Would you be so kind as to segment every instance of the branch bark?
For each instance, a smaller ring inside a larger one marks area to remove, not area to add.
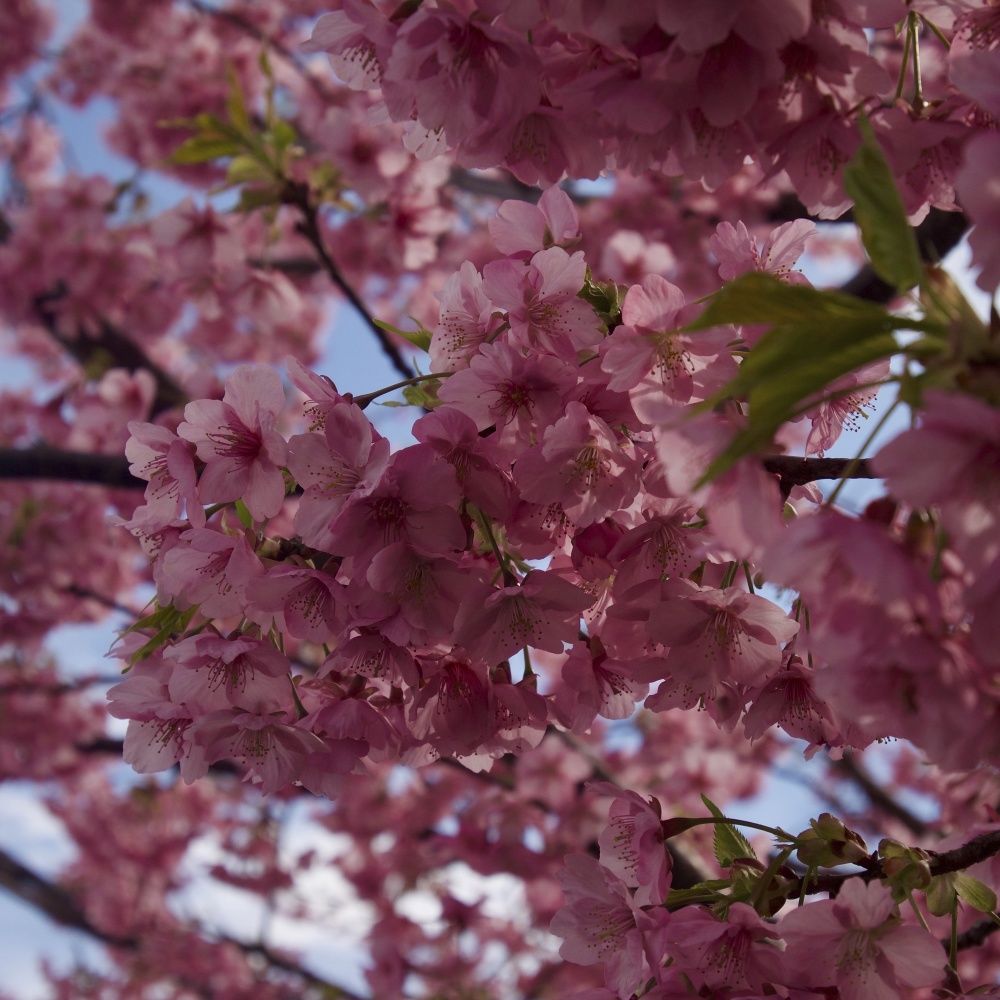
[[[128,489],[146,489],[146,482],[133,476],[129,470],[129,461],[122,455],[110,455],[75,452],[43,445],[23,449],[0,448],[0,480],[20,479],[64,481]]]

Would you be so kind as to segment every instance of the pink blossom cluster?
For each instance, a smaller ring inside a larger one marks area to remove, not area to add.
[[[405,126],[404,142],[423,159],[451,151],[462,166],[488,169],[501,164],[527,183],[553,184],[563,176],[596,178],[604,170],[655,171],[701,179],[713,188],[738,171],[748,156],[770,175],[785,171],[809,212],[835,219],[848,205],[840,174],[857,147],[856,116],[863,107],[886,142],[910,212],[921,218],[928,205],[955,208],[954,180],[964,143],[980,124],[975,117],[997,94],[989,79],[995,60],[995,13],[963,0],[929,4],[885,0],[817,5],[801,0],[769,4],[713,2],[694,17],[684,0],[650,0],[611,7],[567,2],[424,4],[400,16],[394,4],[347,0],[318,20],[307,49],[327,52],[336,75],[351,88],[378,93],[383,113]],[[892,101],[901,88],[892,28],[917,17],[921,32],[957,39],[948,57],[925,65],[914,102]]]
[[[610,824],[600,838],[600,861],[588,855],[571,855],[560,878],[566,901],[553,919],[551,930],[564,939],[559,953],[568,961],[584,965],[602,964],[606,987],[579,996],[626,1000],[636,994],[660,1000],[705,996],[732,999],[770,996],[801,1000],[834,995],[845,1000],[892,1000],[914,989],[939,984],[946,958],[938,940],[925,928],[904,921],[888,887],[878,882],[847,878],[836,897],[786,910],[779,921],[767,921],[745,902],[732,902],[722,915],[706,907],[690,906],[670,911],[664,907],[669,873],[658,804],[632,794],[614,799]]]
[[[740,423],[736,414],[689,416],[736,372],[737,328],[685,334],[680,328],[698,312],[675,286],[654,274],[629,290],[612,329],[582,294],[589,279],[583,252],[566,250],[580,237],[573,204],[555,187],[534,207],[506,202],[489,228],[503,255],[478,271],[467,262],[446,286],[429,354],[440,381],[436,407],[413,425],[417,443],[393,452],[352,399],[291,361],[290,378],[307,395],[311,429],[286,440],[278,430],[286,395],[275,372],[243,365],[229,378],[224,399],[189,403],[176,433],[157,425],[133,423],[128,452],[134,473],[148,481],[147,502],[128,524],[152,558],[160,605],[237,625],[159,648],[113,694],[114,713],[131,720],[127,757],[145,771],[179,762],[190,779],[224,756],[244,759],[269,791],[293,780],[333,794],[341,776],[388,757],[419,763],[443,754],[481,768],[502,754],[536,747],[549,724],[584,734],[598,717],[624,720],[641,704],[651,711],[702,706],[723,726],[759,738],[773,723],[817,746],[861,746],[895,732],[899,718],[886,707],[866,726],[855,705],[827,694],[825,678],[834,675],[846,686],[845,644],[822,646],[824,612],[837,606],[830,579],[845,583],[844,598],[857,603],[863,592],[849,574],[816,576],[816,539],[835,514],[809,514],[818,493],[795,489],[801,524],[784,527],[777,481],[750,458],[704,487],[698,477]],[[744,227],[720,226],[714,246],[725,275],[755,267],[789,275],[810,230],[792,222],[773,232],[762,252]],[[803,594],[794,616],[737,580],[759,566]],[[299,678],[292,649],[302,643],[325,652],[316,679]],[[833,441],[851,407],[812,413],[825,447]],[[545,671],[545,688],[530,665],[522,677],[509,661],[523,652]],[[296,539],[290,549],[267,534],[288,517]],[[237,500],[245,507],[243,524],[217,512]],[[873,579],[868,590],[876,607],[893,592]],[[935,735],[943,746],[964,723],[957,717]],[[802,607],[814,617],[808,642],[801,639]],[[899,555],[916,588],[923,568]],[[954,620],[936,639],[958,642]],[[884,643],[885,623],[873,627]]]

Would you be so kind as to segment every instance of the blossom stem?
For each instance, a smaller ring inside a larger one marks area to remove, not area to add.
[[[911,46],[911,32],[908,25],[905,33],[904,42],[904,47],[901,60],[900,72],[894,96],[897,101],[902,95],[905,84],[905,80]]]
[[[474,517],[484,535],[489,542],[503,576],[505,585],[509,586],[517,584],[516,578],[510,568],[509,562],[500,549],[490,524],[484,513],[477,507],[470,505]]]
[[[914,88],[913,106],[918,110],[924,108],[924,101],[922,95],[922,78],[919,51],[919,39],[918,35],[919,15],[912,11],[908,14],[909,24],[908,29],[912,34],[913,39],[912,44]]]
[[[352,397],[355,404],[363,410],[374,400],[381,396],[401,388],[433,379],[445,378],[454,373],[449,372],[432,373],[411,377],[367,394]]]

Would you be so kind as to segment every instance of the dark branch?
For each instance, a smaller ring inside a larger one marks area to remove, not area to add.
[[[993,920],[985,920],[975,924],[964,932],[958,935],[957,942],[957,950],[961,951],[980,946],[989,937],[1000,929],[1000,925]],[[945,948],[949,947],[949,939],[943,939],[942,944]]]
[[[394,367],[406,379],[413,378],[416,374],[385,330],[379,326],[351,285],[346,280],[328,252],[319,227],[318,212],[311,199],[308,185],[289,181],[286,186],[283,200],[298,209],[302,217],[296,228],[312,245],[327,275],[351,303],[370,328]]]
[[[129,472],[129,462],[124,456],[96,454],[69,451],[43,445],[25,449],[0,448],[0,480],[9,479],[53,480],[99,485],[114,488],[145,489],[146,482],[135,477]]]
[[[862,479],[872,479],[877,478],[868,461],[845,458],[811,458],[780,455],[765,457],[763,461],[764,468],[781,479],[783,486],[805,485],[818,480],[834,480],[843,478]]]
[[[932,208],[926,219],[914,230],[921,258],[927,263],[938,264],[958,243],[969,227],[968,219],[961,212],[947,212]],[[885,304],[898,297],[897,290],[882,280],[870,265],[866,265],[856,275],[839,289],[843,292],[868,301]]]
[[[59,329],[58,312],[53,306],[68,293],[65,285],[61,284],[54,291],[35,297],[34,303],[36,315],[49,334],[88,371],[104,371],[115,366],[133,372],[145,370],[155,379],[156,393],[149,412],[151,417],[171,408],[182,405],[187,401],[186,394],[173,378],[153,362],[140,347],[102,317],[99,321],[96,335],[81,328],[74,337],[67,336]]]
[[[109,946],[130,951],[138,951],[142,946],[141,938],[133,936],[123,937],[107,933],[92,922],[66,889],[43,878],[0,849],[0,886],[43,913],[57,924],[81,931]],[[321,978],[271,950],[262,944],[247,943],[222,935],[219,940],[237,947],[246,954],[260,956],[274,969],[296,975],[311,985],[327,991],[328,995],[346,1000],[361,1000],[355,993]]]
[[[921,836],[927,832],[927,824],[897,801],[869,775],[853,753],[845,753],[842,759],[830,762],[832,767],[846,776],[863,791],[873,805],[883,813],[898,820],[916,836]]]

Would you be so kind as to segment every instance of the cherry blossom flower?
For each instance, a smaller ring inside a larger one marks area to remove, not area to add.
[[[198,500],[196,488],[196,475],[190,445],[165,428],[152,424],[132,421],[127,424],[130,436],[125,448],[132,474],[147,481],[146,498],[150,514],[155,511],[163,517],[165,525],[185,511],[193,526],[203,527],[205,523],[204,510]]]
[[[565,249],[572,247],[580,238],[578,214],[569,196],[558,186],[545,189],[537,206],[521,200],[507,200],[501,203],[496,214],[488,223],[490,234],[498,250],[509,257],[527,259],[537,252],[557,245]]]
[[[626,885],[636,890],[633,899],[637,906],[658,906],[665,902],[671,881],[672,858],[665,845],[658,800],[647,802],[642,796],[630,791],[623,792],[614,785],[599,783],[591,786],[592,790],[614,796],[609,813],[609,822],[599,836],[600,862]]]
[[[319,737],[301,728],[285,724],[278,715],[264,714],[235,707],[201,716],[190,726],[187,736],[198,746],[204,748],[204,755],[210,763],[231,757],[248,766],[252,775],[260,779],[262,793],[269,794],[296,780],[303,769],[309,754],[325,752],[325,745]]]
[[[236,706],[249,711],[265,712],[281,710],[291,699],[290,663],[287,658],[268,642],[244,636],[230,640],[209,634],[182,639],[164,653],[164,658],[174,665],[168,684],[171,700],[186,705],[202,714]]]
[[[499,328],[500,322],[494,315],[494,306],[484,293],[482,277],[471,262],[465,261],[459,270],[448,279],[439,295],[441,305],[438,323],[433,332],[429,351],[431,370],[435,372],[455,371],[466,366],[481,345],[487,342]]]
[[[650,610],[648,626],[649,634],[670,649],[666,659],[667,668],[675,683],[686,692],[685,701],[690,705],[703,695],[710,694],[714,686],[730,681],[742,684],[760,683],[781,666],[782,648],[798,631],[798,623],[789,619],[786,613],[772,602],[734,587],[718,590],[699,586],[686,579],[678,579],[666,585],[673,598]],[[661,699],[654,695],[650,707]]]
[[[533,570],[518,584],[500,588],[474,588],[459,607],[455,623],[455,642],[465,647],[471,656],[495,664],[527,646],[562,653],[564,642],[575,642],[579,628],[579,614],[593,603],[593,598],[577,587],[553,573]]]
[[[662,955],[662,946],[657,948],[670,918],[663,908],[639,909],[624,883],[595,859],[586,855],[572,854],[565,858],[566,867],[557,875],[567,902],[554,916],[550,928],[552,933],[564,939],[559,952],[565,960],[583,965],[604,963],[606,985],[619,997],[629,997],[653,973],[645,955],[647,948],[654,955]]]
[[[567,515],[580,527],[585,527],[630,504],[638,488],[640,466],[636,457],[625,450],[605,422],[591,414],[580,402],[569,402],[563,417],[546,429],[542,443],[527,451],[515,465],[514,476],[524,499],[534,503],[560,502]]]
[[[242,365],[228,379],[223,400],[200,400],[186,405],[184,422],[178,428],[179,436],[195,443],[199,458],[207,464],[199,479],[198,490],[202,503],[218,503],[242,499],[253,518],[259,521],[275,516],[281,508],[286,490],[281,468],[286,463],[287,445],[275,428],[284,404],[284,394],[279,377],[272,369]]]
[[[554,246],[536,253],[526,265],[507,259],[486,264],[483,273],[483,291],[498,308],[506,311],[510,325],[509,343],[526,352],[537,351],[574,362],[579,351],[597,346],[601,340],[601,322],[592,307],[577,295],[583,288],[586,272],[586,263],[582,251],[570,255],[560,247]]]
[[[844,883],[836,899],[817,901],[793,910],[780,921],[780,932],[786,943],[785,961],[788,981],[802,986],[837,987],[843,1000],[897,1000],[901,987],[928,987],[940,982],[946,958],[937,939],[921,927],[901,923],[889,889],[880,883],[851,878]]]

